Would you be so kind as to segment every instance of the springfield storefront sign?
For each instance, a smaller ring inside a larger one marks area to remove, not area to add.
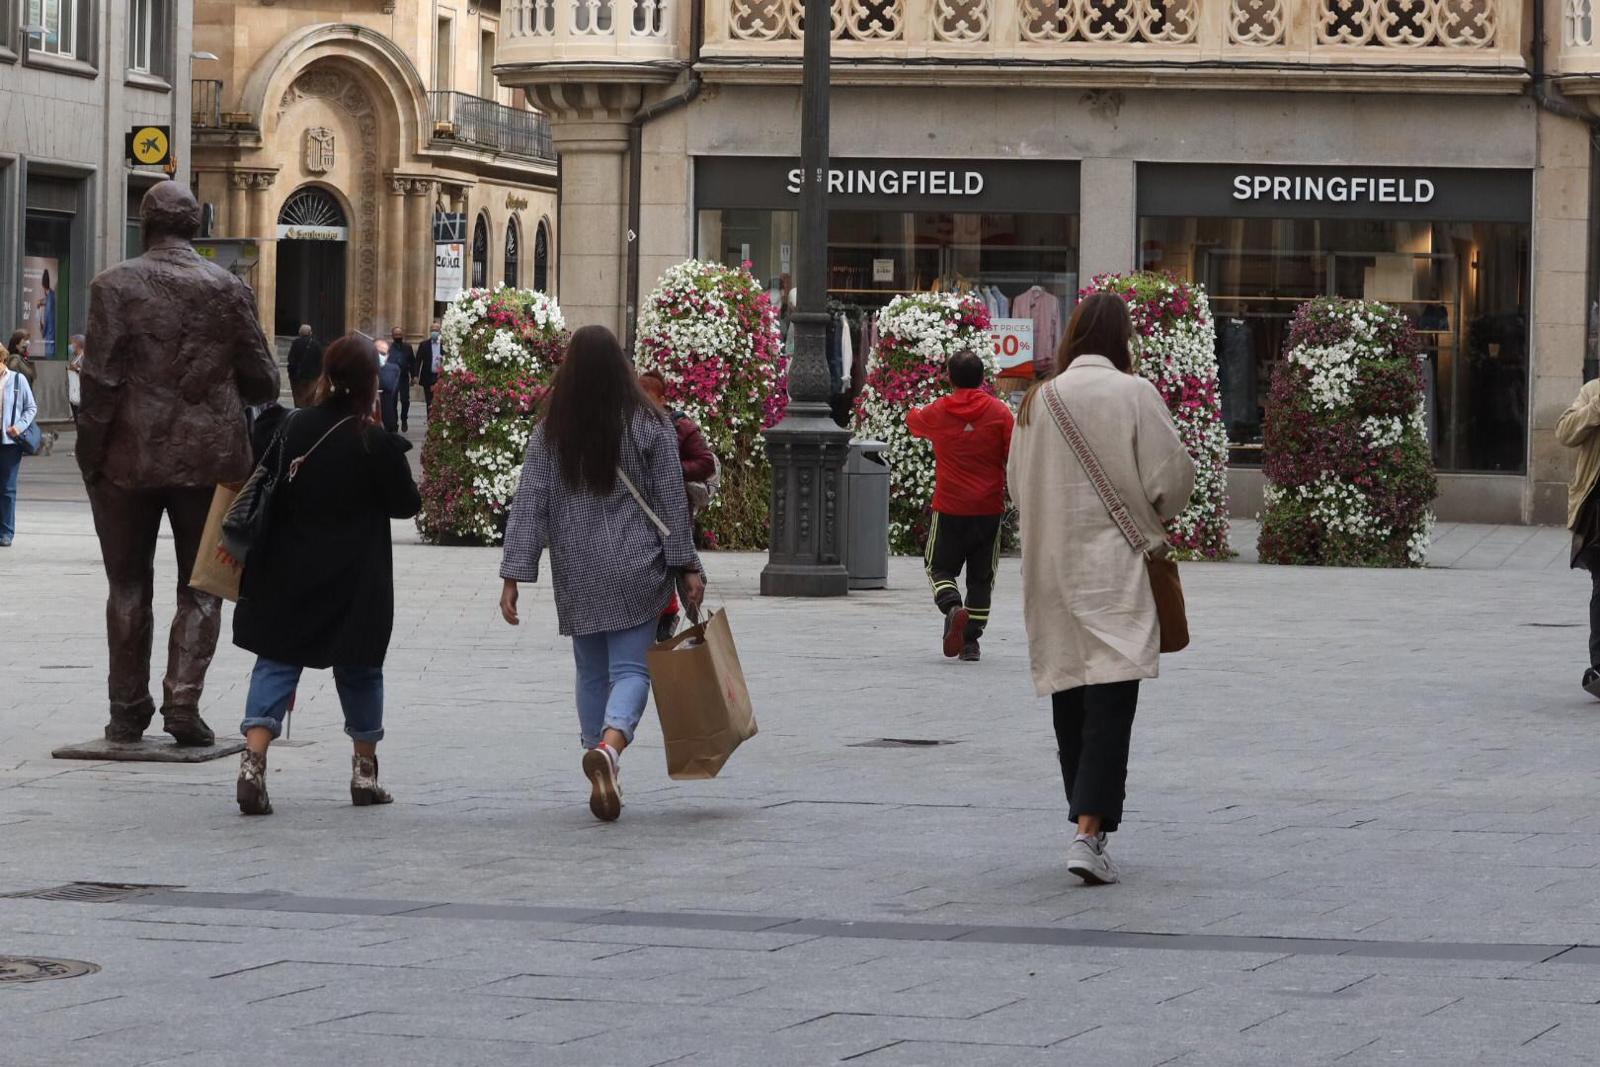
[[[1306,217],[1333,219],[1524,222],[1531,219],[1532,188],[1530,171],[1497,169],[1274,166],[1214,164],[1140,164],[1138,168],[1139,215],[1259,218]]]
[[[831,160],[827,175],[831,210],[888,210],[963,212],[1024,212],[1044,214],[1076,214],[1079,193],[1079,163],[1071,160],[1000,160],[884,158],[841,158]],[[795,210],[804,175],[796,160],[785,157],[701,157],[695,160],[696,200],[700,208]]]

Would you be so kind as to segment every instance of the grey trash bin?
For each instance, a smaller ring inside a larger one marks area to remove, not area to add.
[[[887,462],[887,444],[879,441],[856,440],[851,442],[849,455],[845,467],[846,499],[845,562],[848,574],[848,587],[853,590],[882,589],[887,587],[889,543],[890,472]]]

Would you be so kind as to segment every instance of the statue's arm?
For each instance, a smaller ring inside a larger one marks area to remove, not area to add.
[[[80,469],[86,481],[92,483],[97,479],[104,462],[109,444],[109,433],[120,400],[122,387],[121,352],[124,342],[122,300],[115,286],[96,284],[91,287],[90,314],[80,375],[81,401],[77,424],[76,453]]]
[[[242,400],[247,406],[265,403],[278,399],[280,392],[280,378],[276,359],[261,327],[252,290],[244,283],[238,280],[230,302],[235,323],[233,332],[238,342],[233,346],[235,379]]]

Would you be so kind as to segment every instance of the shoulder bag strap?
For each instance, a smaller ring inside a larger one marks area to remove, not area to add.
[[[1040,390],[1059,430],[1068,443],[1091,481],[1114,522],[1134,549],[1142,553],[1148,552],[1152,545],[1133,519],[1116,488],[1104,471],[1097,458],[1060,396],[1057,379],[1042,386]]]
[[[619,465],[616,474],[627,489],[651,523],[655,526],[663,537],[670,537],[670,529],[649,506],[642,495]]]
[[[323,442],[344,424],[351,421],[355,416],[346,416],[337,422],[316,441],[306,452],[289,462],[287,469],[287,476],[289,482],[293,481],[305,460],[309,458]],[[287,419],[284,430],[287,431]]]

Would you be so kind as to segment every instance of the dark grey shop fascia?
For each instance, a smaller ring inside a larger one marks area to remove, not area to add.
[[[1284,166],[1249,164],[1184,164],[1140,163],[1137,171],[1139,216],[1454,221],[1530,223],[1532,216],[1532,176],[1529,170],[1342,166]]]
[[[957,213],[1077,214],[1080,194],[1078,161],[912,158],[836,158],[829,161],[830,209],[848,211],[931,211]],[[798,210],[799,160],[791,157],[697,157],[695,161],[695,201],[701,209]]]

